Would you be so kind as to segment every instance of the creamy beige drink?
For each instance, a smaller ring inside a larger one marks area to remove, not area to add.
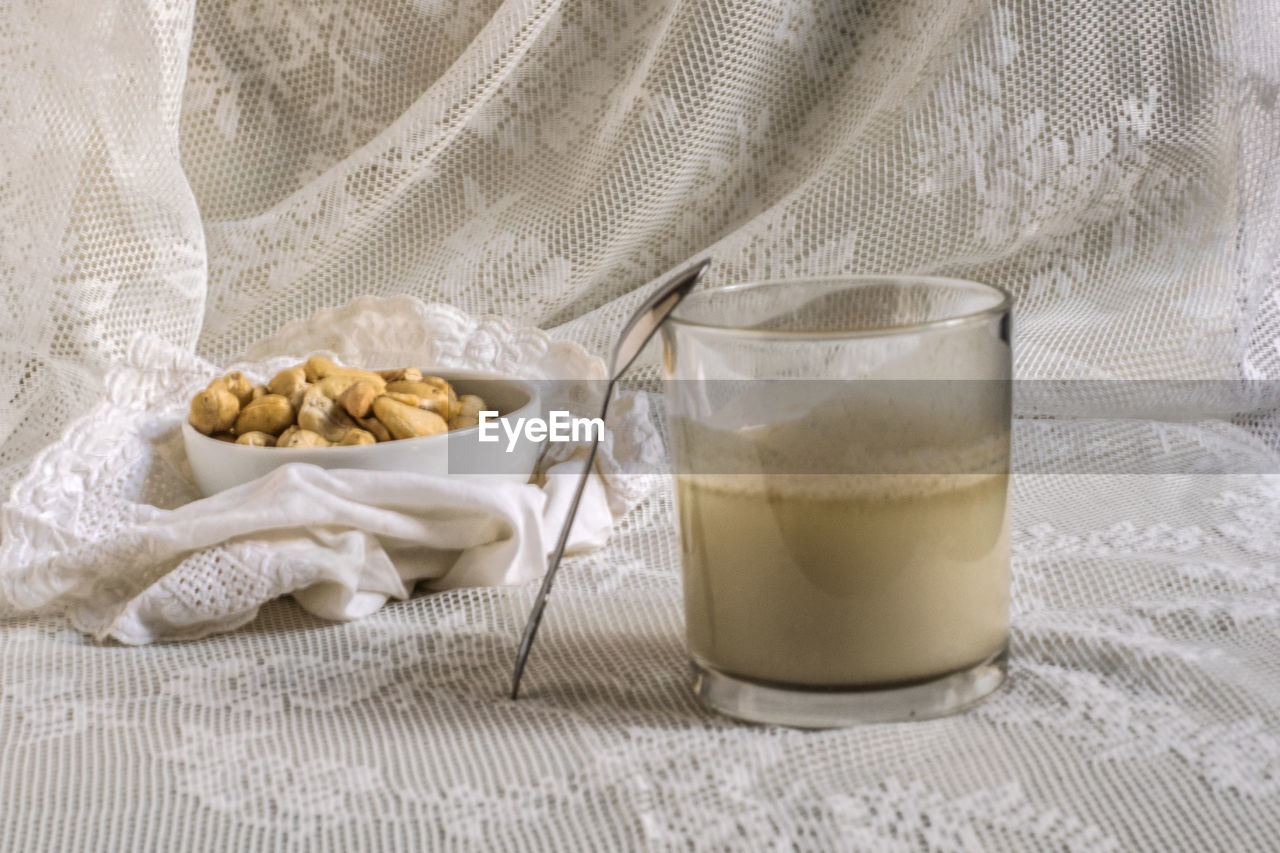
[[[1005,474],[951,475],[893,474],[759,476],[755,475],[680,475],[678,485],[688,646],[699,663],[741,678],[783,684],[831,687],[886,685],[938,676],[974,665],[1004,647],[1008,633],[1008,537]]]
[[[692,655],[707,667],[750,680],[825,687],[885,685],[927,679],[966,669],[1003,648],[1008,634],[1007,424],[983,395],[999,392],[998,386],[885,384],[770,387],[723,408],[721,422],[674,421],[675,438],[687,467],[677,478],[688,642]],[[760,420],[759,403],[785,413],[753,426],[731,424]]]

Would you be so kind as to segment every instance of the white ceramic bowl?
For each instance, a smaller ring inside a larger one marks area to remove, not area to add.
[[[509,451],[506,431],[498,429],[498,442],[480,442],[478,426],[436,435],[366,445],[313,448],[256,447],[217,440],[200,433],[184,420],[182,427],[186,451],[198,487],[207,496],[262,477],[279,466],[291,462],[309,463],[328,469],[359,469],[482,478],[491,481],[524,483],[528,481],[540,456],[541,442],[530,441],[522,432]],[[476,392],[503,418],[542,417],[540,394],[533,382],[483,373],[460,371],[423,371],[424,375],[439,375],[453,384],[459,395]]]

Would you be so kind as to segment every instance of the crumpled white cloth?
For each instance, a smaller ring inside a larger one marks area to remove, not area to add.
[[[430,589],[517,584],[541,578],[567,512],[587,448],[554,445],[533,484],[485,484],[407,473],[326,470],[294,462],[258,480],[200,499],[187,466],[179,429],[191,394],[221,370],[157,338],[139,337],[125,362],[109,371],[107,400],[70,426],[63,438],[40,454],[3,509],[4,541],[0,548],[0,593],[18,609],[61,608],[79,630],[131,644],[200,637],[241,626],[254,618],[260,605],[287,593],[316,615],[334,619],[356,619],[411,594],[420,580]],[[473,319],[447,307],[402,298],[360,301],[326,313],[316,325],[295,324],[254,349],[259,355],[284,350],[290,354],[230,365],[259,381],[331,339],[333,328],[353,330],[344,346],[322,348],[353,363],[417,363],[439,367],[467,367],[539,378],[599,380],[604,365],[572,343],[552,342],[537,330],[517,329],[496,317]],[[611,407],[609,429],[573,525],[569,553],[605,545],[614,522],[645,494],[652,478],[627,463],[650,464],[661,448],[643,397],[627,397]],[[360,362],[361,334],[374,328],[380,349]]]

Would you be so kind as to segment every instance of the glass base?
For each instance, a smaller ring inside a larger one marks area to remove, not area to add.
[[[722,673],[696,662],[691,662],[694,693],[703,705],[728,716],[751,722],[806,728],[829,728],[871,723],[930,719],[956,713],[973,706],[996,690],[1006,678],[1008,649],[1006,644],[986,659],[968,668],[925,681],[888,687],[851,690],[831,690],[790,688],[753,682]]]

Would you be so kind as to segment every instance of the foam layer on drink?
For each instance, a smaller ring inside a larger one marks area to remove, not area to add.
[[[732,493],[823,499],[904,499],[966,488],[993,477],[1005,477],[1009,468],[1009,432],[995,431],[980,435],[961,435],[953,431],[921,436],[921,429],[899,429],[871,434],[843,427],[831,429],[820,439],[812,435],[796,435],[785,425],[724,431],[686,421],[673,423],[677,443],[679,478],[706,488]]]
[[[930,496],[973,487],[983,483],[1007,480],[1007,475],[994,473],[940,474],[758,474],[678,474],[677,480],[704,489],[735,495],[754,496],[770,499],[833,500],[904,500]]]

